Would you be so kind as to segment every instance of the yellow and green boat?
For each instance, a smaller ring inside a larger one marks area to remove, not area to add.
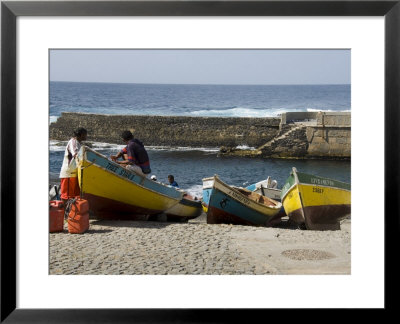
[[[191,218],[199,215],[202,209],[200,201],[194,201],[192,197],[188,195],[182,190],[151,180],[128,169],[108,159],[101,154],[83,145],[78,153],[78,175],[81,192],[82,197],[89,201],[89,207],[91,212],[95,218],[108,219],[143,219],[143,216],[153,215],[164,213],[168,216],[182,218]]]
[[[300,225],[312,230],[335,230],[340,229],[340,221],[351,214],[351,185],[347,183],[331,179],[299,172],[294,167],[281,192],[281,200],[286,213],[290,219]]]

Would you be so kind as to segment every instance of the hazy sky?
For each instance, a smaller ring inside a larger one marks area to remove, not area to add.
[[[132,83],[199,84],[350,84],[351,77],[350,70],[351,57],[350,50],[50,50],[50,81],[57,81]]]

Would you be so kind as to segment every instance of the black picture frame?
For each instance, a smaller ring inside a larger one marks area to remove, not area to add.
[[[395,298],[390,298],[398,282],[396,268],[388,266],[390,259],[398,255],[399,219],[399,148],[400,69],[400,0],[361,1],[353,0],[344,1],[326,0],[302,1],[270,0],[248,1],[167,1],[1,1],[1,220],[1,322],[12,323],[92,323],[161,322],[190,323],[207,322],[234,322],[239,314],[256,318],[264,315],[261,310],[242,310],[216,309],[212,310],[176,309],[16,309],[16,276],[16,160],[16,43],[17,39],[16,20],[18,16],[385,16],[385,157],[385,201],[385,310],[393,309]]]

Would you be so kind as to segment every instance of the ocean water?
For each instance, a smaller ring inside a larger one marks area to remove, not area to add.
[[[100,114],[120,114],[202,116],[270,117],[276,116],[286,111],[350,111],[351,85],[193,85],[118,84],[91,83],[50,82],[50,98],[49,121],[54,122],[64,112],[80,112]],[[218,174],[222,180],[232,185],[243,186],[265,179],[269,176],[278,181],[278,187],[282,187],[292,167],[296,167],[299,171],[332,178],[350,183],[351,173],[349,161],[297,160],[287,160],[229,157],[218,157],[218,148],[147,147],[151,163],[152,173],[156,175],[159,181],[166,183],[168,174],[173,174],[180,187],[197,196],[201,196],[202,178]],[[49,153],[50,173],[50,183],[58,183],[58,174],[60,170],[67,138],[64,142],[50,141]],[[124,146],[120,145],[104,143],[93,143],[93,148],[105,155],[114,154]]]
[[[77,112],[107,114],[125,114],[203,116],[265,117],[273,117],[285,111],[312,111],[316,110],[333,111],[350,111],[351,104],[350,85],[177,85],[86,83],[56,82],[50,82],[50,121],[54,121],[64,112]]]

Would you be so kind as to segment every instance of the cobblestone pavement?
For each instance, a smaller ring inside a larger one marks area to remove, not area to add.
[[[319,232],[299,230],[291,228],[273,228],[227,225],[207,225],[203,215],[186,223],[139,221],[105,221],[91,220],[89,231],[83,234],[69,234],[66,225],[63,233],[50,233],[50,255],[49,274],[90,274],[130,275],[139,274],[175,275],[182,274],[221,274],[260,274],[309,273],[317,270],[323,273],[350,273],[350,224],[340,231]]]

